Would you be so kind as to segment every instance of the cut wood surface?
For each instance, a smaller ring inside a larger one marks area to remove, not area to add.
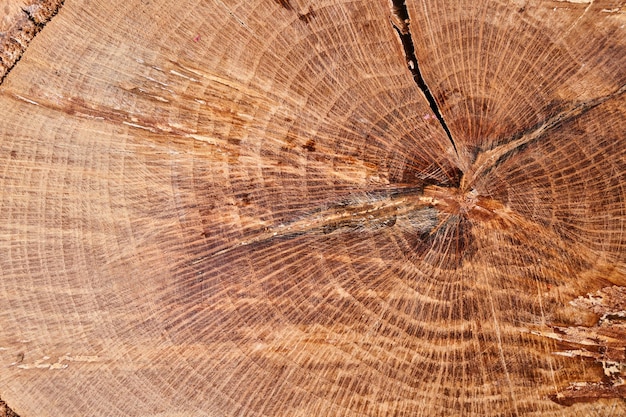
[[[26,1],[0,0],[0,279],[0,398],[20,416],[617,416],[626,415],[626,11],[623,1],[332,0]]]

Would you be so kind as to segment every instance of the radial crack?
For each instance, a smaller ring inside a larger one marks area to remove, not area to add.
[[[512,155],[518,150],[529,144],[542,138],[550,131],[566,122],[582,115],[594,108],[609,100],[620,96],[626,93],[626,84],[610,94],[585,101],[570,108],[562,111],[543,122],[514,137],[505,143],[485,152],[479,154],[476,160],[464,179],[466,182],[464,186],[470,186],[474,180],[492,169]]]
[[[210,257],[226,254],[240,247],[261,244],[282,239],[292,239],[299,236],[308,235],[316,235],[321,236],[343,232],[366,231],[375,231],[396,226],[412,230],[421,235],[430,233],[436,228],[438,211],[434,208],[439,199],[437,195],[426,195],[421,187],[407,187],[380,191],[352,197],[346,200],[329,205],[292,221],[272,226],[266,225],[256,230],[249,230],[249,238],[241,241],[235,245],[222,248],[196,261],[200,262]]]
[[[455,152],[458,157],[458,151],[454,140],[437,104],[435,99],[427,85],[420,70],[417,58],[416,59],[414,44],[409,28],[410,20],[405,0],[392,0],[392,8],[393,18],[392,23],[399,37],[403,47],[408,68],[412,75],[414,80],[427,99],[429,105],[445,132]]]

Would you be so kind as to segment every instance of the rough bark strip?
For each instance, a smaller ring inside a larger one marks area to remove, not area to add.
[[[591,402],[603,398],[626,398],[626,386],[624,382],[626,374],[626,288],[618,286],[610,286],[571,301],[570,306],[575,309],[573,314],[580,316],[588,315],[596,317],[596,322],[589,326],[553,326],[554,331],[546,336],[558,342],[559,350],[552,354],[575,358],[587,362],[589,367],[594,363],[602,368],[603,374],[602,380],[571,382],[569,386],[550,397],[556,403],[567,406],[582,402]]]
[[[0,399],[0,417],[19,417],[14,411],[10,409],[6,403]]]
[[[393,25],[401,41],[404,51],[408,67],[417,85],[425,96],[431,109],[440,123],[452,145],[455,152],[458,156],[458,151],[455,142],[447,125],[440,111],[435,99],[427,85],[420,70],[414,47],[412,36],[409,29],[410,21],[407,7],[404,0],[392,0]]]
[[[0,86],[6,77],[19,61],[32,40],[58,12],[64,3],[64,0],[40,0],[32,2],[29,6],[22,8],[23,14],[14,23],[8,31],[0,35]]]

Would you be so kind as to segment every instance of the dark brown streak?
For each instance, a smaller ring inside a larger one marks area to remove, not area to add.
[[[275,0],[276,3],[287,10],[293,10],[293,6],[291,5],[290,0]]]
[[[316,17],[315,11],[309,8],[309,11],[306,13],[298,13],[298,19],[303,22],[308,24],[309,23]]]

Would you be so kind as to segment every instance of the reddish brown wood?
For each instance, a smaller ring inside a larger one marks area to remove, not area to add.
[[[70,415],[159,416],[601,416],[626,414],[624,383],[626,375],[626,137],[626,21],[620,1],[386,1],[231,0],[29,2],[0,0],[0,10],[7,11],[0,30],[0,281],[0,397],[22,417]]]

